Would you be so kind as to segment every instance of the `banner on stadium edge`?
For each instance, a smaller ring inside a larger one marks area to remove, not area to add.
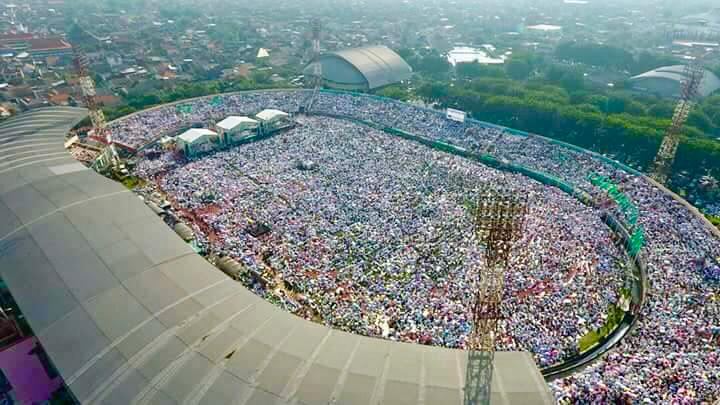
[[[613,199],[620,208],[631,226],[636,225],[638,219],[639,213],[637,208],[626,195],[619,191],[617,185],[605,177],[596,173],[591,173],[588,177],[591,184],[607,192],[609,196]]]
[[[466,113],[464,111],[448,108],[446,111],[447,117],[448,119],[459,122],[464,122],[466,117]]]
[[[637,224],[639,215],[639,209],[630,200],[626,195],[619,191],[617,184],[613,183],[610,179],[596,173],[592,173],[587,177],[591,184],[607,192],[608,194],[618,206],[625,217],[628,223],[632,228],[629,243],[629,254],[633,256],[637,255],[643,247],[645,243],[643,227]]]

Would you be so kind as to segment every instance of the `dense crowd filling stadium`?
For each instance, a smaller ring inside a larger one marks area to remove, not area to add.
[[[515,174],[508,174],[350,121],[310,115],[298,118],[299,125],[268,139],[187,160],[171,152],[144,152],[134,173],[165,194],[193,226],[202,244],[215,254],[232,256],[249,268],[271,274],[275,291],[255,281],[249,288],[300,315],[345,330],[389,339],[463,348],[470,328],[469,316],[473,276],[483,256],[468,243],[471,197],[488,184],[501,183],[531,196],[531,209],[523,238],[518,241],[507,277],[506,314],[499,350],[531,350],[540,366],[556,364],[571,354],[580,336],[602,324],[609,305],[617,301],[619,291],[627,281],[627,258],[600,217],[600,209],[588,207],[562,191]],[[607,356],[573,375],[551,383],[559,401],[695,402],[714,399],[720,385],[719,240],[702,220],[651,182],[593,155],[557,145],[537,136],[521,136],[474,121],[453,122],[439,113],[406,104],[364,96],[320,92],[312,102],[311,112],[370,122],[493,156],[555,177],[596,197],[603,193],[588,180],[596,173],[614,181],[639,209],[638,224],[644,229],[646,243],[639,255],[647,265],[650,288],[636,328]],[[308,100],[309,92],[261,92],[224,96],[220,104],[207,99],[192,100],[189,113],[167,105],[110,124],[114,140],[136,149],[172,131],[235,114],[252,114],[267,107],[295,113]],[[257,237],[246,231],[256,223],[266,224],[270,231]]]

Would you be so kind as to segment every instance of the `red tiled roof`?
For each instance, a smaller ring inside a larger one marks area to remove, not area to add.
[[[44,38],[40,39],[33,39],[29,40],[30,47],[31,51],[45,51],[50,50],[71,49],[72,47],[69,43],[64,40],[60,38]]]
[[[69,94],[65,93],[61,93],[47,97],[49,101],[55,104],[60,104],[67,103],[69,100]]]

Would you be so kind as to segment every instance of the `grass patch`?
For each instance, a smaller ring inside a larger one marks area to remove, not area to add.
[[[140,187],[145,185],[145,181],[135,176],[129,176],[122,180],[122,184],[127,188],[131,190],[135,189],[136,187]]]
[[[580,339],[578,345],[578,349],[580,353],[584,353],[598,344],[603,339],[610,335],[618,326],[622,320],[625,312],[614,304],[611,304],[608,309],[608,316],[604,325],[598,329],[589,332]]]
[[[720,229],[720,216],[706,215],[709,221],[719,229]]]

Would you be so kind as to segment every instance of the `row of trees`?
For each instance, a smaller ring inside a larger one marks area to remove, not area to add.
[[[649,71],[658,67],[678,64],[680,62],[676,58],[669,56],[656,54],[646,51],[641,52],[635,55],[625,49],[606,44],[591,43],[587,42],[570,41],[559,44],[555,50],[555,55],[558,59],[593,66],[623,70],[635,75]]]
[[[404,100],[418,98],[441,107],[452,107],[467,111],[475,118],[555,138],[612,156],[640,169],[647,169],[651,164],[674,112],[674,101],[624,92],[624,83],[618,83],[613,90],[590,88],[583,72],[591,65],[637,74],[660,66],[678,63],[673,58],[646,52],[635,55],[622,49],[607,45],[569,42],[557,46],[554,58],[570,63],[559,63],[540,56],[518,53],[502,66],[460,63],[453,70],[445,58],[431,50],[402,51],[422,80],[410,91],[400,86],[383,89],[380,94]],[[689,117],[674,170],[676,174],[687,172],[674,178],[676,191],[680,191],[690,181],[710,172],[716,176],[720,175],[720,143],[713,139],[720,136],[720,96],[713,96],[706,99],[693,110]]]
[[[637,99],[620,92],[600,94],[583,90],[561,75],[527,82],[520,82],[504,77],[481,78],[448,85],[437,81],[426,81],[415,89],[415,95],[427,102],[468,111],[474,118],[550,137],[613,156],[640,169],[647,169],[652,162],[666,129],[670,124],[673,108],[672,102],[659,99]],[[693,176],[702,176],[709,169],[720,176],[720,143],[706,135],[717,134],[720,124],[720,95],[706,99],[692,114],[678,154],[675,171],[688,171]]]

